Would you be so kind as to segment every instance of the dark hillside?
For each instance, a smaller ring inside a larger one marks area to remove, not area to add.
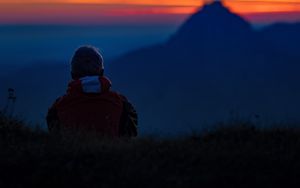
[[[241,123],[217,129],[206,134],[166,140],[146,138],[140,138],[136,140],[108,140],[97,138],[91,135],[78,137],[68,136],[61,138],[36,130],[25,129],[21,122],[8,119],[2,116],[0,120],[0,186],[8,188],[13,187],[140,187],[148,188],[159,187],[196,187],[213,187],[217,186],[242,187],[258,187],[262,186],[275,187],[294,187],[300,184],[300,131],[295,129],[269,129],[263,130],[254,128],[251,124]]]

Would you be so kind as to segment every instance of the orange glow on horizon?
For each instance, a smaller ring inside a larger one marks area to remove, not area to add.
[[[237,2],[232,1],[228,1],[228,2],[223,3],[228,7],[234,12],[241,13],[241,14],[250,13],[263,13],[286,12],[291,12],[300,11],[300,3],[298,4],[288,3],[284,2],[276,3],[271,3],[266,1],[262,2],[263,1],[254,3],[252,2],[241,2],[235,1]]]
[[[148,6],[146,5],[155,6],[201,6],[204,2],[206,0],[159,0],[161,1],[153,0],[25,0],[0,0],[0,5],[1,3],[14,4],[90,4],[111,5],[117,4],[122,5],[139,5]]]
[[[68,23],[68,20],[73,23],[76,19],[82,22],[93,20],[97,22],[108,22],[113,19],[117,20],[116,17],[121,17],[120,21],[124,20],[134,19],[134,16],[139,17],[142,15],[147,20],[144,22],[151,20],[160,22],[165,19],[168,20],[167,16],[178,15],[188,15],[193,13],[206,2],[211,0],[125,0],[0,0],[0,23],[32,23],[51,22],[55,23],[56,21],[61,22]],[[291,20],[300,20],[296,15],[300,15],[300,0],[271,0],[224,0],[224,5],[234,12],[251,19],[251,18],[256,17],[255,21],[259,22],[258,16],[268,17],[267,19],[263,18],[262,20],[268,20],[272,21],[272,17],[274,17],[273,21],[276,21],[282,14],[285,20],[289,21],[288,15],[292,15]],[[157,16],[163,16],[161,19]],[[135,18],[139,20],[142,18]]]

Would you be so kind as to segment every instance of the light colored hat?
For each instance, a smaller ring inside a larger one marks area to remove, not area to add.
[[[87,76],[91,76],[100,75],[102,71],[103,73],[104,67],[103,62],[103,58],[98,49],[92,46],[86,45],[88,46],[82,46],[77,49],[71,61],[71,72],[73,79],[76,78],[81,78]]]

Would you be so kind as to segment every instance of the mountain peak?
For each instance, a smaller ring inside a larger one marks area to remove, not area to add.
[[[224,4],[220,1],[215,1],[215,2],[204,5],[196,14],[200,13],[204,15],[206,15],[204,14],[214,16],[218,15],[222,15],[226,14],[227,16],[233,14],[228,8],[224,6]]]
[[[225,8],[226,9],[222,1],[215,1],[211,3],[207,3],[203,8]]]
[[[191,43],[198,42],[202,40],[211,38],[216,39],[220,38],[222,39],[227,38],[223,36],[240,36],[244,35],[244,36],[249,34],[253,31],[251,26],[248,22],[238,15],[232,12],[226,7],[225,7],[221,1],[215,1],[215,2],[205,5],[197,12],[190,16],[186,21],[179,29],[175,35],[171,38],[170,42],[175,42],[179,40],[189,41]]]

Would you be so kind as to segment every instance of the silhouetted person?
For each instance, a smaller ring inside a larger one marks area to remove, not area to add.
[[[71,61],[71,70],[72,80],[69,84],[66,94],[58,99],[48,111],[47,120],[48,128],[50,132],[60,132],[66,130],[85,132],[92,132],[100,134],[107,137],[133,137],[137,136],[137,114],[134,108],[124,96],[110,90],[111,86],[111,83],[108,78],[104,77],[104,70],[103,59],[99,51],[95,47],[89,46],[83,46],[77,49]]]

